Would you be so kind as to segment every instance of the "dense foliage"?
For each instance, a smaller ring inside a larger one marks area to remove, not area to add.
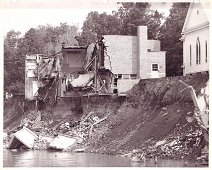
[[[98,35],[114,35],[112,34],[121,35],[137,35],[137,27],[140,25],[147,25],[148,27],[148,37],[151,39],[156,39],[159,32],[159,29],[161,24],[161,20],[165,17],[157,11],[151,10],[150,5],[149,3],[122,3],[122,7],[119,7],[118,11],[113,11],[113,14],[109,14],[105,13],[99,14],[97,11],[93,12],[93,11],[89,13],[83,25],[82,30],[82,34],[76,37],[80,45],[87,45],[92,42],[95,41]]]
[[[183,27],[187,12],[188,11],[189,3],[173,3],[172,7],[170,10],[170,14],[160,29],[159,39],[161,42],[161,47],[163,51],[166,51],[166,75],[169,76],[173,76],[182,75],[183,55],[183,43],[184,42],[180,41],[181,36],[181,32]]]
[[[64,43],[68,45],[77,45],[77,41],[73,38],[77,35],[77,27],[73,26],[70,26],[65,23],[61,23],[60,26],[53,27],[49,25],[45,26],[40,26],[37,28],[31,28],[27,31],[23,37],[19,37],[21,33],[13,30],[9,31],[4,39],[4,90],[9,92],[16,93],[24,93],[24,82],[25,60],[25,56],[32,54],[42,54],[49,55],[54,54],[61,51],[61,44]]]
[[[98,35],[110,35],[114,34],[119,35],[137,35],[137,26],[142,25],[148,26],[148,39],[159,39],[161,42],[161,50],[166,52],[166,76],[173,76],[182,75],[183,55],[183,45],[180,40],[182,28],[184,23],[189,5],[189,3],[173,3],[173,4],[170,10],[170,15],[166,18],[162,17],[164,16],[156,10],[156,11],[151,10],[149,3],[121,3],[122,5],[117,12],[114,11],[112,15],[104,13],[100,14],[97,12],[90,12],[88,15],[86,20],[83,25],[82,30],[82,34],[76,38],[81,45],[86,45],[90,43],[95,41]],[[161,22],[164,18],[166,20],[162,25]]]
[[[100,14],[95,11],[90,12],[84,22],[81,35],[79,36],[77,32],[77,28],[74,26],[70,26],[65,23],[61,23],[60,26],[55,27],[48,25],[44,26],[40,26],[37,28],[32,28],[26,32],[24,36],[20,38],[20,33],[13,30],[8,32],[4,40],[4,87],[5,91],[14,92],[24,92],[24,63],[26,55],[40,53],[48,55],[58,53],[61,49],[61,42],[70,45],[87,45],[97,40],[98,36],[115,34],[120,35],[137,35],[137,26],[142,25],[148,25],[148,39],[159,39],[161,42],[161,50],[166,52],[166,76],[172,76],[181,75],[182,71],[183,49],[182,42],[179,40],[181,36],[181,32],[188,9],[189,3],[174,3],[170,10],[170,14],[162,25],[161,22],[164,18],[162,14],[157,11],[151,10],[151,7],[149,3],[121,3],[119,9],[111,14],[104,13]]]

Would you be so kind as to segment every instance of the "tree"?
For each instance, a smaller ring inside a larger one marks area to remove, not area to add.
[[[96,11],[93,12],[93,11],[88,14],[88,15],[85,22],[83,23],[82,32],[80,36],[76,36],[76,38],[80,45],[87,45],[97,40],[97,36],[105,35],[120,34],[120,30],[121,26],[120,19],[118,18],[114,15],[108,15],[108,14],[104,12],[105,13],[100,14]]]
[[[17,48],[19,37],[21,33],[18,31],[17,32],[14,30],[12,30],[7,33],[5,38],[4,41],[5,46],[9,47],[10,49],[11,50],[15,50],[13,49]]]
[[[160,42],[161,40],[161,49],[166,52],[166,75],[169,76],[175,76],[182,75],[182,70],[181,66],[183,65],[183,43],[179,40],[181,37],[181,33],[189,6],[189,3],[173,3],[173,4],[170,10],[170,14],[162,26],[160,30],[159,37]]]
[[[100,35],[114,35],[112,34],[119,35],[137,35],[137,27],[140,25],[147,25],[148,27],[148,38],[153,39],[157,38],[157,37],[161,23],[161,19],[164,17],[158,11],[154,11],[150,9],[150,4],[148,3],[134,3],[130,2],[132,3],[121,3],[122,5],[123,6],[119,7],[118,11],[114,11],[112,15],[110,13],[109,15],[105,13],[100,14],[97,12],[90,12],[87,17],[86,20],[83,25],[82,29],[82,33],[81,35],[76,37],[80,45],[87,45],[97,40],[97,36]]]
[[[77,41],[73,37],[77,35],[77,27],[73,26],[67,25],[67,23],[60,23],[60,26],[54,27],[50,25],[44,26],[40,26],[37,28],[30,28],[21,39],[20,37],[20,33],[13,30],[9,31],[6,36],[4,40],[4,87],[5,91],[14,92],[24,92],[25,68],[25,56],[33,54],[42,54],[49,55],[54,54],[61,51],[61,45],[63,41],[68,45],[76,45]]]
[[[18,67],[20,66],[20,62],[18,62],[18,48],[20,41],[20,37],[19,39],[20,33],[13,30],[12,30],[8,32],[4,40],[4,88],[6,91],[15,92],[20,92],[19,85],[21,84],[18,82],[22,81],[22,84],[24,79],[21,79],[19,69]]]
[[[156,39],[158,34],[161,23],[161,20],[164,18],[163,15],[158,12],[151,9],[151,5],[148,3],[140,3],[136,2],[138,3],[121,3],[122,5],[115,14],[117,17],[121,19],[122,30],[120,34],[123,35],[137,35],[137,27],[141,25],[148,26],[148,38],[151,39]]]
[[[77,27],[75,26],[71,26],[66,24],[68,23],[60,23],[60,26],[52,27],[54,26],[49,25],[43,26],[39,26],[37,30],[39,35],[42,35],[42,38],[45,44],[44,49],[44,53],[46,53],[48,55],[54,54],[60,51],[61,51],[61,44],[64,43],[67,45],[71,46],[78,45],[78,43],[74,37],[77,36]]]
[[[33,28],[29,28],[31,29],[25,33],[24,38],[23,37],[21,44],[20,42],[19,50],[19,54],[23,56],[27,55],[38,54],[43,53],[44,51],[44,45],[45,45],[43,40],[41,36],[39,34],[37,30]]]

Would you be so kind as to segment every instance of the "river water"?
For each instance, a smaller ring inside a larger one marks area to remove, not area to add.
[[[145,167],[143,166],[152,167],[184,167],[186,162],[179,160],[181,161],[173,160],[159,160],[156,165],[153,160],[149,160],[145,163],[137,162],[133,162],[126,158],[124,158],[118,155],[116,156],[103,154],[85,153],[78,153],[66,152],[46,150],[11,150],[3,149],[3,166],[6,167],[133,167],[131,166],[140,167]],[[186,165],[189,166],[195,166],[192,162]]]

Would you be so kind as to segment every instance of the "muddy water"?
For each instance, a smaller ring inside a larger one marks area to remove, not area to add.
[[[139,166],[137,167],[146,166],[152,166],[152,167],[156,166],[161,167],[161,166],[170,167],[181,167],[185,166],[185,161],[165,160],[158,160],[158,161],[157,165],[153,160],[149,160],[144,164],[145,163],[132,162],[127,159],[128,158],[123,158],[120,156],[114,156],[102,154],[82,153],[60,152],[51,151],[47,150],[10,150],[4,149],[3,154],[3,166],[6,167],[124,167]],[[194,166],[196,165],[190,163],[186,166]]]

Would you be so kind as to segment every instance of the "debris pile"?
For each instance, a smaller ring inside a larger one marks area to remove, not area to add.
[[[39,138],[35,140],[34,144],[33,149],[37,149],[41,150],[44,149],[48,149],[50,143],[46,140],[41,138]]]
[[[5,136],[4,141],[5,147],[12,148],[8,144],[10,141],[11,135],[18,133],[23,135],[23,129],[35,136],[37,136],[32,145],[31,149],[46,149],[51,148],[60,150],[69,151],[81,152],[85,150],[84,145],[85,147],[85,141],[87,141],[91,136],[93,132],[100,122],[104,121],[108,115],[102,118],[93,112],[91,112],[86,116],[79,121],[74,123],[66,121],[56,122],[56,124],[52,118],[48,121],[41,121],[41,112],[37,111],[30,114],[23,119],[19,127],[9,133],[10,135]],[[26,141],[29,136],[28,133],[25,138],[19,139],[18,140],[23,143]],[[62,147],[61,142],[63,145]]]
[[[196,158],[197,161],[203,161],[207,162],[208,158],[207,145],[205,145],[203,138],[203,134],[201,130],[199,129],[195,129],[197,130],[192,130],[185,133],[173,134],[170,135],[164,139],[159,141],[157,141],[153,138],[152,138],[148,140],[142,145],[141,149],[135,149],[129,152],[120,152],[121,156],[129,158],[132,161],[144,161],[144,163],[147,158],[160,158],[187,159],[192,159]],[[192,156],[199,155],[198,157],[188,157],[192,155]],[[198,153],[192,153],[194,152],[200,152]]]
[[[163,140],[163,143],[159,143],[162,141],[158,141],[152,148],[153,148],[153,152],[150,150],[147,151],[147,155],[151,156],[155,156],[153,155],[155,152],[156,156],[164,158],[167,157],[171,157],[179,159],[180,158],[187,158],[187,156],[192,154],[192,152],[200,146],[200,143],[202,134],[201,130],[195,130],[197,131],[190,132],[186,134],[183,133],[173,137],[169,137]]]
[[[177,77],[148,80],[142,80],[135,86],[131,90],[124,100],[118,107],[114,106],[114,100],[107,103],[105,99],[98,96],[98,100],[92,100],[91,98],[86,102],[79,103],[83,108],[83,114],[79,115],[75,115],[64,109],[59,110],[63,105],[52,107],[48,110],[41,110],[41,117],[39,112],[34,112],[23,119],[22,124],[14,130],[9,132],[8,135],[13,134],[25,125],[39,137],[34,143],[34,149],[40,149],[49,148],[50,143],[58,136],[67,136],[77,140],[63,151],[76,151],[74,152],[92,151],[98,153],[106,153],[119,154],[129,158],[134,161],[143,161],[147,158],[151,158],[158,157],[170,159],[195,159],[199,161],[208,160],[208,144],[207,125],[208,119],[197,119],[202,114],[207,118],[208,114],[208,109],[207,102],[201,102],[199,95],[201,95],[204,100],[205,92],[201,93],[201,89],[206,86],[208,79],[208,74],[198,74],[185,77]],[[195,92],[192,90],[183,90],[188,88],[183,84],[179,82],[179,78],[191,85],[195,90],[198,101],[196,106],[191,96]],[[197,106],[201,106],[197,113],[195,107]],[[67,105],[72,103],[66,98]],[[207,123],[202,129],[203,122]],[[7,136],[4,141],[7,143]]]

